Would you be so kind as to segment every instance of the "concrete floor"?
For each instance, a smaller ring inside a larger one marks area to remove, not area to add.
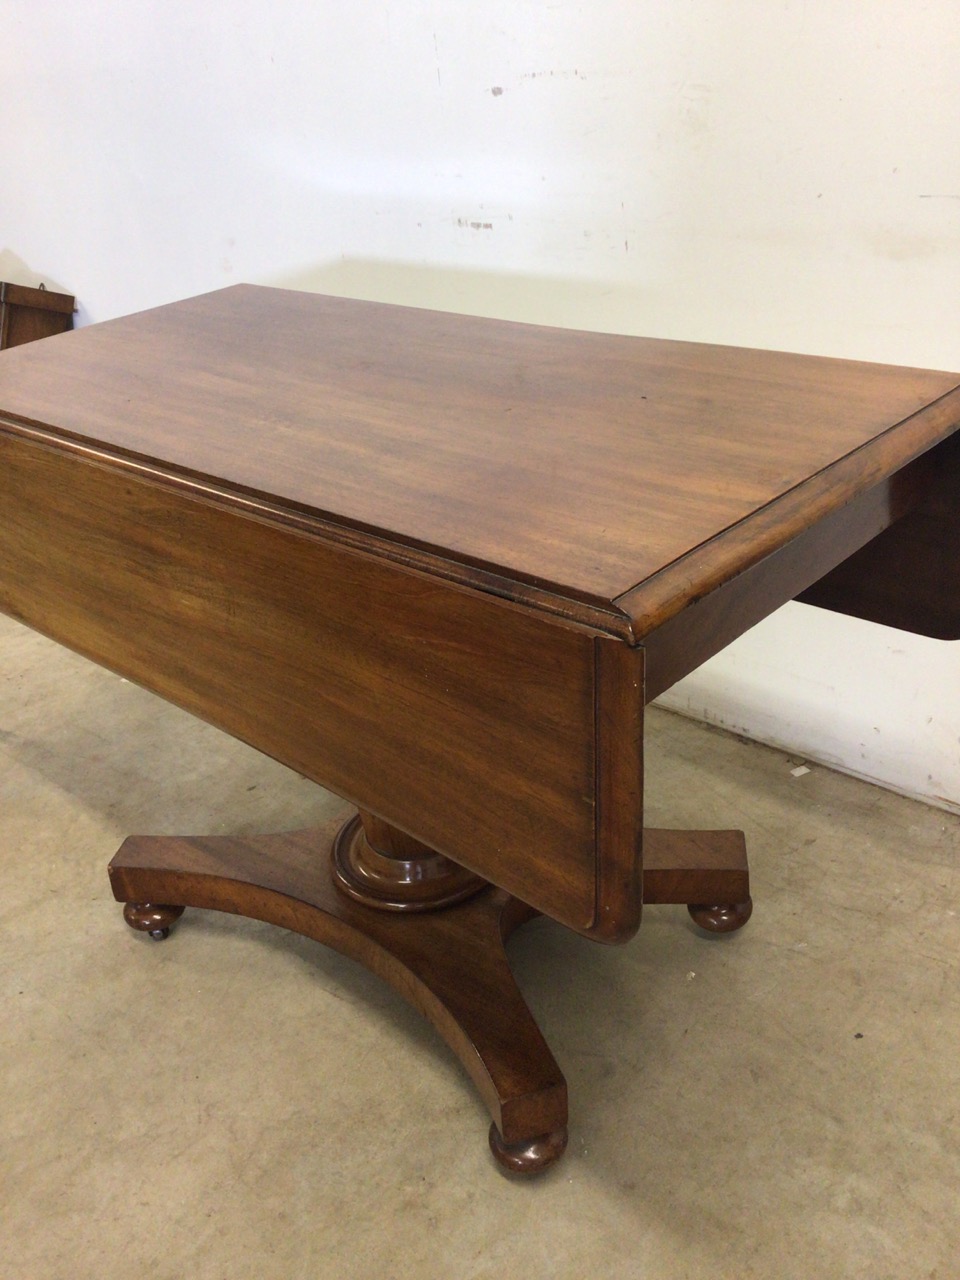
[[[329,813],[332,800],[316,787],[125,682],[0,618],[0,809],[3,1014],[0,1030],[0,1274],[5,1280],[314,1278],[649,1277],[659,1280],[842,1277],[956,1280],[960,1267],[960,820],[816,767],[795,779],[790,758],[660,712],[651,714],[648,804],[653,825],[744,826],[752,857],[755,915],[743,933],[723,940],[701,937],[681,908],[651,908],[631,945],[606,950],[539,919],[510,944],[516,972],[571,1087],[571,1144],[564,1160],[539,1181],[517,1185],[498,1174],[486,1149],[487,1118],[457,1063],[418,1017],[358,966],[296,936],[239,918],[189,911],[167,943],[157,944],[126,929],[109,893],[105,865],[128,832],[244,832],[302,826]]]

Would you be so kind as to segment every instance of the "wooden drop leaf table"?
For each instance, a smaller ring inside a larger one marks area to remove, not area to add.
[[[504,1169],[532,1174],[559,1158],[567,1141],[566,1083],[512,978],[503,946],[511,931],[539,912],[598,942],[625,942],[638,928],[643,904],[684,902],[704,929],[737,930],[752,910],[742,833],[643,828],[643,706],[784,602],[794,598],[932,636],[960,639],[960,375],[776,353],[559,330],[241,285],[17,348],[0,354],[0,609],[291,766],[356,806],[330,828],[251,838],[129,837],[109,866],[114,892],[133,928],[163,938],[185,906],[236,912],[298,931],[356,958],[392,985],[434,1024],[469,1072],[492,1116],[491,1148]]]

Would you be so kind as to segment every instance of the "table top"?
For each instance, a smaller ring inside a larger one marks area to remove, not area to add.
[[[612,611],[649,627],[777,544],[801,523],[843,503],[960,427],[960,374],[745,349],[563,330],[252,286],[240,285],[6,351],[0,357],[0,418],[95,447],[110,457],[146,462],[173,476],[192,477],[409,549],[450,577],[496,579],[502,595],[535,591],[603,613]]]

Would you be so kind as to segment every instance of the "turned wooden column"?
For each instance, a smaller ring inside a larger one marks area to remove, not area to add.
[[[361,810],[355,819],[344,826],[334,844],[332,858],[334,880],[338,887],[356,901],[381,910],[414,912],[436,910],[464,901],[486,887],[488,882],[371,813]]]

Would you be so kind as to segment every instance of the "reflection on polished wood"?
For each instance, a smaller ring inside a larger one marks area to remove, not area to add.
[[[960,375],[784,354],[572,332],[241,286],[2,352],[0,372],[0,609],[238,737],[347,799],[360,812],[321,832],[250,838],[130,838],[110,866],[114,889],[133,928],[162,937],[185,905],[271,919],[356,957],[424,1012],[464,1064],[494,1118],[490,1149],[506,1171],[536,1173],[560,1157],[566,1142],[566,1085],[509,971],[503,940],[537,911],[598,942],[623,943],[638,930],[643,905],[686,902],[696,923],[716,933],[740,929],[752,909],[743,833],[643,829],[643,716],[646,703],[792,597],[933,635],[960,638]]]

